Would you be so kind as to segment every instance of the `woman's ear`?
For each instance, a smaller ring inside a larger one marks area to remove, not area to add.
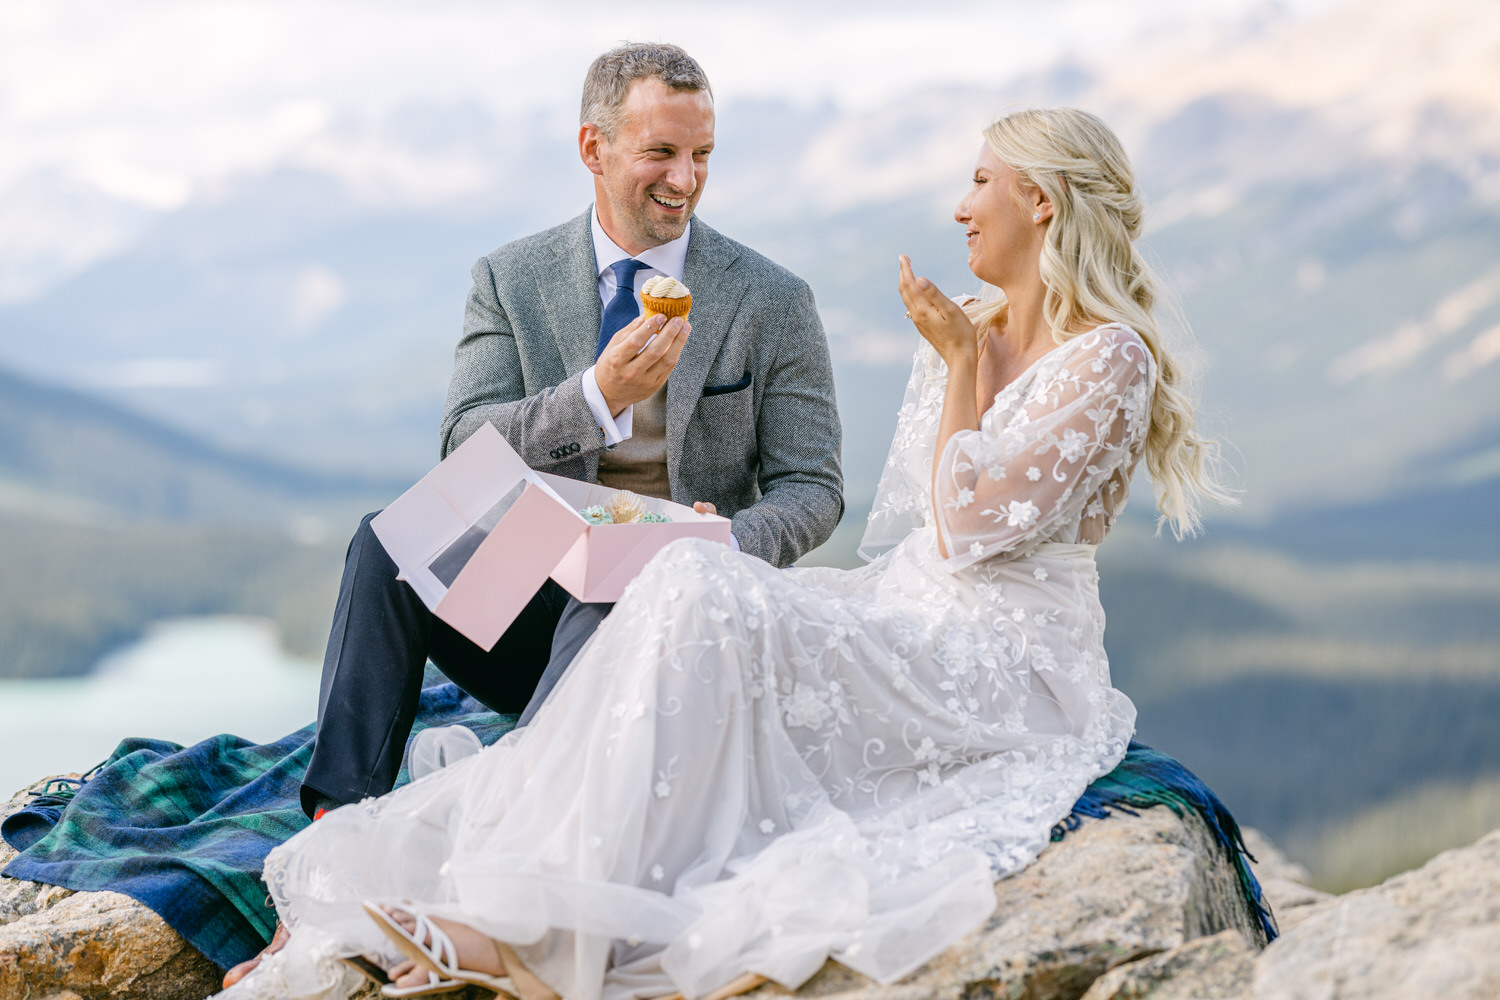
[[[1032,221],[1038,223],[1045,222],[1053,216],[1053,205],[1044,192],[1038,187],[1031,190]]]

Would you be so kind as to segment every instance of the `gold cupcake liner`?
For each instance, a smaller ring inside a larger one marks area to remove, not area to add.
[[[641,298],[642,304],[646,313],[658,313],[669,318],[687,316],[692,306],[692,296],[688,295],[676,298],[668,298],[652,296],[643,294]]]

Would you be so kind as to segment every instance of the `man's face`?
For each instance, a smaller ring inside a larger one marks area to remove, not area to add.
[[[715,118],[712,99],[706,91],[675,91],[653,77],[633,82],[623,105],[621,123],[613,139],[607,139],[590,123],[580,129],[580,153],[595,175],[596,203],[601,225],[618,244],[632,255],[681,237],[706,184],[709,155],[713,147]]]

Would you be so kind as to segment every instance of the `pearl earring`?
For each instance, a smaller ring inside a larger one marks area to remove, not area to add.
[[[1041,212],[1037,212],[1033,214],[1033,221],[1040,221],[1041,217]]]

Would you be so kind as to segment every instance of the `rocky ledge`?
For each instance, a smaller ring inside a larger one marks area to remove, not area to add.
[[[0,878],[0,1000],[102,1000],[106,998],[150,998],[154,1000],[199,1000],[215,991],[222,973],[152,911],[127,896],[110,892],[75,893],[62,888]],[[22,792],[0,810],[0,819],[19,808],[28,797]],[[0,841],[0,868],[16,854]]]
[[[854,1000],[1320,1000],[1324,998],[1491,998],[1500,996],[1500,832],[1374,888],[1332,897],[1306,886],[1307,875],[1262,838],[1249,834],[1259,876],[1282,925],[1283,938],[1259,952],[1233,873],[1196,817],[1181,819],[1162,807],[1084,824],[1022,873],[996,884],[997,909],[986,926],[902,982],[883,987],[831,963],[798,992],[799,996]],[[195,1000],[213,993],[220,973],[151,911],[114,893],[82,893],[0,879],[0,1000]],[[768,985],[751,995],[769,1000],[787,992]],[[0,865],[11,855],[0,848]]]

